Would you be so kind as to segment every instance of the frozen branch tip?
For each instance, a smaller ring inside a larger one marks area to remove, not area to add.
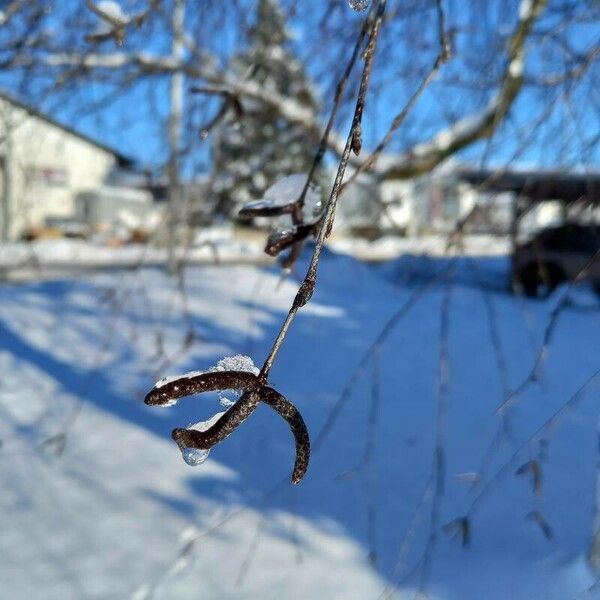
[[[254,411],[260,402],[267,404],[287,422],[295,441],[295,461],[291,479],[292,483],[297,484],[302,480],[307,470],[310,457],[310,439],[305,423],[299,411],[290,401],[268,384],[266,380],[260,377],[257,369],[250,358],[239,355],[222,359],[216,366],[204,371],[195,371],[177,376],[164,378],[157,382],[146,396],[144,402],[152,406],[169,407],[175,405],[179,399],[189,396],[206,392],[232,390],[240,394],[239,399],[231,404],[225,411],[213,416],[209,421],[192,424],[185,428],[177,428],[173,430],[172,437],[179,447],[186,463],[195,466],[204,462],[212,448],[234,432]]]

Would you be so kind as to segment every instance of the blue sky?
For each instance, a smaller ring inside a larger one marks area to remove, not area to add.
[[[585,149],[582,139],[600,131],[596,92],[592,82],[571,89],[569,102],[548,102],[539,89],[525,90],[515,104],[510,118],[495,137],[486,155],[489,162],[500,164],[511,159],[522,165],[562,166],[598,165],[598,145]],[[101,110],[89,111],[89,103],[102,102],[110,88],[96,80],[81,89],[76,98],[50,97],[41,106],[57,118],[137,159],[141,164],[160,165],[166,160],[167,152],[164,141],[165,119],[168,112],[168,78],[154,78],[136,86]],[[459,0],[449,0],[446,4],[449,28],[464,32],[454,37],[457,56],[445,69],[437,82],[428,89],[397,136],[397,148],[425,139],[443,127],[447,119],[462,116],[489,100],[490,91],[467,91],[462,87],[449,85],[448,81],[457,76],[489,76],[488,72],[479,73],[461,59],[461,51],[468,43],[471,63],[479,59],[473,53],[480,45],[484,52],[487,44],[486,31],[509,32],[514,25],[516,0],[495,0],[487,5],[481,20],[487,24],[479,30],[470,13]],[[437,41],[435,24],[426,24],[419,34],[428,49],[417,52],[400,36],[405,30],[395,30],[391,24],[382,34],[380,62],[376,64],[365,120],[365,144],[368,149],[384,134],[390,121],[410,96],[418,81],[417,74],[407,81],[396,71],[412,64],[414,54],[415,69],[422,74],[435,54]],[[329,89],[334,78],[323,74],[323,64],[314,56],[326,51],[334,53],[341,68],[352,49],[351,43],[337,43],[325,49],[323,37],[315,34],[317,20],[323,13],[304,9],[297,11],[291,22],[294,38],[291,47],[307,63],[310,74],[315,81],[325,80]],[[170,42],[165,32],[159,28],[131,36],[131,46],[158,54],[167,50]],[[74,34],[82,37],[86,29],[93,26],[95,16],[84,10],[67,13],[66,5],[55,5],[50,23],[60,27],[65,17],[82,29]],[[185,130],[194,132],[216,109],[214,101],[188,97],[187,115],[191,115]],[[330,22],[351,42],[364,15],[354,13],[343,2]],[[219,36],[210,40],[212,49],[224,57],[240,43],[232,20],[225,14]],[[532,46],[528,58],[527,71],[559,71],[561,66],[557,59],[554,70],[552,51]],[[568,40],[576,50],[583,50],[599,38],[598,26],[582,23],[573,28]],[[544,114],[545,118],[541,133],[533,138],[523,153],[516,152],[522,145],[515,132]],[[193,163],[188,165],[188,171],[202,172],[210,168],[210,138],[195,152]],[[480,143],[461,153],[461,160],[478,162],[486,143]],[[194,22],[204,17],[202,5],[187,14]],[[327,89],[321,89],[324,110],[329,109],[331,97]],[[14,76],[7,74],[0,79],[8,87],[14,86]],[[337,126],[342,134],[347,128],[347,111]],[[435,12],[424,10],[423,19],[435,20]],[[247,20],[252,18],[251,1],[240,4],[248,9]],[[557,19],[548,13],[544,25],[548,27]],[[110,43],[102,47],[103,52],[115,51],[115,47]],[[504,48],[498,48],[497,52],[499,69]],[[398,4],[390,1],[390,11]]]

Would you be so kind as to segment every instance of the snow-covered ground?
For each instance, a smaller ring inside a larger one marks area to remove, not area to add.
[[[415,237],[405,237],[390,235],[386,235],[372,241],[353,237],[335,237],[328,242],[330,249],[364,260],[376,262],[389,260],[405,254],[422,254],[440,257],[444,256],[448,251],[448,236],[440,234]],[[465,255],[478,256],[501,256],[510,253],[510,241],[508,236],[466,235],[461,238],[462,245],[461,253]]]
[[[81,240],[65,239],[56,240],[39,240],[31,243],[17,242],[0,245],[0,274],[7,278],[20,280],[53,276],[58,272],[86,269],[126,268],[136,268],[140,266],[159,266],[167,264],[169,257],[168,248],[149,245],[135,244],[112,247],[105,244]],[[210,230],[201,235],[190,247],[178,249],[175,253],[176,258],[189,264],[270,264],[273,260],[265,254],[261,246],[247,241],[234,239],[230,232],[222,237],[215,236]]]
[[[297,289],[294,280],[281,282],[278,271],[251,266],[198,266],[187,269],[184,283],[151,268],[0,287],[0,597],[9,599],[156,598],[342,599],[413,598],[421,587],[432,600],[565,600],[600,597],[584,559],[593,532],[599,380],[587,384],[576,404],[539,437],[534,432],[599,369],[600,314],[597,299],[587,287],[575,290],[572,303],[560,313],[538,383],[528,386],[510,411],[510,426],[484,461],[501,421],[495,410],[504,397],[500,364],[505,359],[507,386],[514,389],[530,372],[552,312],[565,288],[546,301],[519,300],[505,292],[505,258],[460,258],[449,289],[443,275],[427,288],[422,287],[449,264],[443,259],[408,257],[375,268],[326,251],[314,298],[295,321],[270,380],[301,409],[316,447],[305,480],[295,488],[288,483],[294,456],[290,431],[268,407],[261,407],[199,467],[187,467],[169,434],[172,428],[210,417],[221,409],[216,395],[185,399],[170,409],[148,408],[141,401],[156,379],[169,374],[210,367],[222,356],[243,353],[260,365]],[[341,391],[388,319],[421,289],[422,295],[408,307],[353,385],[351,394],[339,405]],[[448,394],[437,391],[443,302],[448,306]],[[468,513],[471,543],[465,549],[443,525]],[[530,459],[541,467],[541,494],[535,494],[530,477],[514,475]],[[443,451],[436,453],[436,416],[441,408],[439,443]],[[473,475],[484,463],[482,484],[473,486]],[[552,528],[550,540],[543,534],[541,523]]]
[[[167,248],[138,244],[115,246],[89,241],[69,239],[47,239],[30,243],[17,242],[0,245],[0,277],[5,279],[22,280],[54,277],[58,274],[78,270],[117,268],[136,268],[140,266],[164,266],[170,258]],[[247,229],[236,232],[230,227],[216,226],[200,230],[189,247],[176,250],[177,259],[192,265],[205,264],[251,264],[270,265],[274,260],[262,251],[267,235],[266,231]],[[405,254],[418,254],[442,257],[447,253],[447,236],[435,235],[413,238],[388,235],[373,241],[352,237],[338,236],[328,241],[329,247],[335,251],[364,260],[375,262],[387,261]],[[489,256],[498,256],[507,254],[509,250],[509,239],[485,235],[464,235],[461,251],[464,255]]]

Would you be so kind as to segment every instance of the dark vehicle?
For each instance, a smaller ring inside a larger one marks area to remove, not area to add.
[[[600,250],[600,224],[567,224],[561,226],[544,229],[536,234],[531,240],[516,247],[513,258],[513,287],[522,289],[527,296],[546,297],[561,283],[578,279],[590,281],[596,290],[600,293],[600,256],[593,258]]]

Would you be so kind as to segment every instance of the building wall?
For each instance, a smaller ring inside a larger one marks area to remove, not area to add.
[[[10,238],[15,238],[29,227],[42,225],[50,217],[69,218],[75,215],[75,197],[81,192],[100,188],[115,163],[115,157],[109,152],[11,104],[0,98],[0,156],[4,157],[3,178],[8,178],[9,225],[8,232]]]

